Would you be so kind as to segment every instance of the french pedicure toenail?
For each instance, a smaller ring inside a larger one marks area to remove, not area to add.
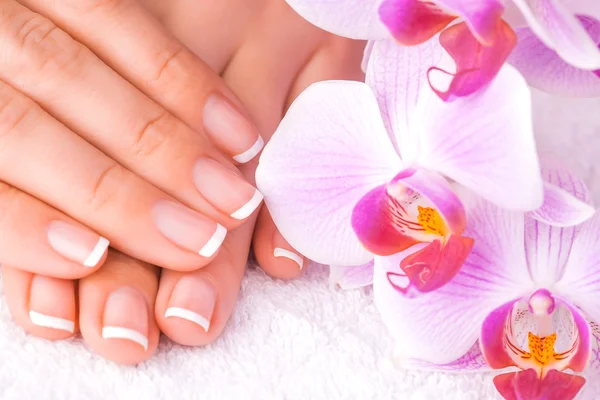
[[[105,304],[103,319],[102,337],[105,339],[120,339],[132,341],[142,346],[145,351],[148,349],[148,307],[146,302],[142,295],[135,289],[127,287],[123,287],[112,292],[108,297]]]
[[[276,247],[273,254],[275,258],[281,257],[289,259],[293,261],[298,264],[298,265],[301,271],[303,267],[303,258],[299,255],[289,250],[281,248]]]
[[[244,163],[248,162],[258,155],[264,146],[264,142],[254,125],[238,111],[222,95],[214,94],[208,98],[204,108],[203,119],[204,127],[211,137],[213,141],[217,143],[228,150],[234,160],[239,163]]]
[[[64,257],[72,261],[80,263],[87,267],[95,267],[105,254],[109,245],[109,241],[105,238],[98,235],[87,229],[65,222],[56,220],[50,223],[47,233],[48,241],[53,249]]]
[[[29,315],[30,319],[33,324],[41,327],[45,327],[54,329],[63,330],[73,333],[75,328],[74,322],[66,319],[55,317],[30,310]]]
[[[197,162],[194,172],[194,181],[197,188],[202,195],[219,210],[237,220],[243,220],[250,216],[259,206],[263,200],[263,196],[259,191],[240,176],[213,160],[206,158]]]
[[[153,215],[157,226],[163,235],[176,244],[187,250],[195,252],[204,257],[210,257],[214,255],[224,241],[227,231],[223,226],[186,207],[170,201],[161,201],[154,206]]]
[[[34,275],[32,279],[29,294],[29,305],[30,309],[29,314],[30,321],[35,325],[43,327],[66,331],[73,333],[75,329],[74,316],[74,308],[69,306],[74,304],[75,300],[74,293],[74,287],[71,282],[60,280],[39,275]]]
[[[169,300],[168,307],[165,313],[165,318],[170,318],[175,317],[187,320],[196,324],[203,328],[205,332],[208,332],[216,301],[216,291],[212,283],[208,280],[200,276],[189,275],[184,277],[179,280],[174,289]]]

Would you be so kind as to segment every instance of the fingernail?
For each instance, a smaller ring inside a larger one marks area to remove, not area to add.
[[[227,151],[231,155],[233,159],[239,163],[245,163],[251,160],[261,151],[264,146],[264,142],[254,125],[246,118],[228,101],[222,95],[214,94],[208,98],[204,108],[203,119],[203,123],[206,130],[216,144]]]
[[[171,295],[165,315],[165,318],[176,317],[190,321],[198,325],[208,332],[216,301],[216,291],[212,283],[208,280],[200,276],[189,275],[180,279],[176,285]]]
[[[75,290],[73,281],[67,280],[61,280],[38,275],[34,275],[30,286],[29,303],[29,316],[32,323],[38,326],[67,331],[73,333],[75,329]]]
[[[102,337],[105,339],[120,339],[132,341],[143,347],[145,351],[148,349],[148,307],[146,302],[142,295],[133,288],[123,287],[112,292],[108,297],[105,304],[103,319]]]
[[[87,267],[95,267],[105,254],[109,245],[109,241],[105,238],[98,235],[87,229],[65,222],[56,220],[50,223],[47,233],[50,246],[58,253],[70,260],[81,264]]]
[[[227,231],[223,226],[186,207],[170,201],[160,201],[153,209],[153,213],[156,225],[163,235],[170,240],[183,248],[197,253],[204,257],[212,257],[220,247],[225,238]]]
[[[240,176],[211,159],[203,159],[197,162],[194,172],[194,178],[195,184],[200,193],[215,207],[235,219],[242,220],[250,216],[258,207],[261,204],[263,197],[259,191]]]
[[[274,257],[281,257],[289,259],[293,261],[297,264],[298,264],[300,270],[302,270],[303,266],[303,258],[299,255],[289,250],[281,248],[276,247],[274,250]]]

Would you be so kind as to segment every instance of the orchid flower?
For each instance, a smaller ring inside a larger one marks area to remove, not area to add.
[[[580,373],[588,366],[593,350],[596,358],[599,352],[593,348],[600,338],[592,329],[593,321],[600,321],[600,218],[589,205],[585,215],[592,218],[577,228],[551,226],[523,213],[503,209],[477,196],[462,196],[470,220],[465,233],[475,239],[475,244],[463,267],[453,280],[437,291],[409,300],[389,285],[390,275],[403,275],[396,261],[408,255],[411,250],[387,259],[375,259],[374,293],[375,301],[384,321],[397,341],[397,355],[404,365],[443,370],[464,370],[481,369],[485,364],[494,369],[513,368],[494,378],[495,387],[506,400],[570,400],[577,394],[585,382],[584,378],[563,372],[568,369]],[[543,169],[544,176],[550,184],[567,191],[583,205],[590,201],[589,192],[583,183],[564,168],[556,165]]]
[[[518,68],[532,85],[546,91],[573,96],[600,96],[600,5],[597,0],[325,0],[287,0],[291,7],[310,22],[324,29],[342,36],[358,39],[379,40],[392,37],[402,45],[415,45],[428,40],[441,31],[439,40],[455,61],[455,73],[433,65],[433,69],[445,72],[455,77],[445,91],[437,90],[439,95],[445,99],[468,95],[484,86],[493,78],[514,48],[509,61]]]
[[[408,49],[383,40],[374,48],[367,75],[367,84],[340,80],[313,84],[295,100],[261,156],[256,178],[275,223],[286,240],[299,252],[319,263],[341,266],[358,266],[369,263],[375,257],[388,257],[421,243],[421,249],[401,262],[400,266],[409,278],[406,291],[427,292],[441,287],[456,274],[472,246],[472,240],[462,235],[467,222],[464,209],[452,187],[463,184],[501,207],[524,211],[537,209],[541,205],[544,191],[532,131],[530,95],[526,82],[514,68],[505,66],[488,88],[470,97],[447,103],[438,98],[426,83],[427,64],[441,58],[443,50],[434,41]]]

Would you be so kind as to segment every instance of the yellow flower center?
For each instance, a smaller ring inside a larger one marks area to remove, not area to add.
[[[418,206],[418,216],[417,218],[418,222],[427,233],[436,234],[442,236],[446,236],[447,230],[446,224],[438,212],[438,211],[432,208]]]
[[[528,341],[530,353],[526,353],[521,356],[525,359],[530,359],[540,366],[544,366],[557,359],[558,354],[554,353],[554,348],[557,337],[556,332],[546,337],[539,337],[530,332],[528,334]]]

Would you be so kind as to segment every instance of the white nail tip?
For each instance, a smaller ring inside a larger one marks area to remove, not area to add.
[[[264,141],[260,135],[258,139],[249,149],[242,153],[233,157],[235,161],[241,164],[248,162],[254,158],[262,149],[264,146]]]
[[[201,315],[186,309],[178,307],[169,307],[165,313],[165,318],[174,317],[178,317],[195,323],[203,328],[207,332],[208,332],[210,324],[209,320]]]
[[[300,269],[301,271],[303,267],[303,261],[302,257],[295,253],[291,251],[285,249],[279,248],[275,248],[274,251],[274,257],[282,257],[287,258],[297,263]]]
[[[227,229],[219,224],[217,224],[216,230],[208,241],[204,246],[199,252],[200,255],[204,257],[210,257],[215,254],[215,253],[219,248],[223,242],[225,238],[227,233]]]
[[[251,200],[239,209],[230,215],[233,219],[241,220],[245,219],[251,215],[258,207],[261,203],[263,199],[263,194],[256,190]]]
[[[69,320],[55,317],[39,313],[34,311],[29,312],[30,319],[33,324],[38,326],[68,331],[68,332],[73,333],[75,328],[74,322]]]
[[[94,248],[90,254],[86,259],[83,264],[84,266],[89,267],[95,267],[101,259],[105,253],[109,245],[109,241],[104,237],[100,237]]]
[[[148,347],[148,338],[142,334],[134,330],[126,328],[113,326],[107,326],[102,329],[102,337],[105,339],[123,339],[130,340],[140,345],[147,351]]]

